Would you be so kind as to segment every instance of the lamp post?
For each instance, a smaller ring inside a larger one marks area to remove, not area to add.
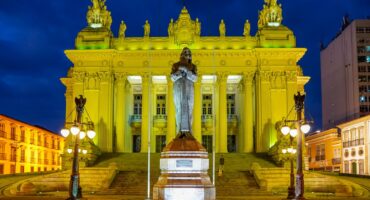
[[[82,123],[82,115],[84,111],[84,107],[86,103],[86,99],[80,94],[79,98],[75,97],[76,110],[76,114],[77,114],[76,118],[74,122],[66,122],[66,124],[73,124],[70,129],[64,128],[61,130],[61,134],[65,137],[69,136],[70,131],[75,138],[74,150],[68,148],[68,153],[72,153],[73,150],[73,157],[72,170],[70,179],[69,190],[69,198],[66,200],[76,200],[82,198],[82,189],[80,186],[79,163],[79,140],[85,138],[86,134],[90,139],[94,138],[96,134],[93,129],[93,123],[90,121],[86,123]],[[85,130],[85,126],[88,128]]]
[[[294,163],[292,158],[291,157],[292,154],[293,155],[298,151],[292,147],[293,143],[293,139],[297,134],[297,130],[295,129],[291,129],[287,126],[286,125],[281,128],[281,131],[284,136],[288,134],[289,134],[290,143],[289,144],[289,148],[283,149],[282,152],[284,154],[290,153],[291,155],[289,155],[290,165],[290,184],[288,188],[288,194],[287,199],[294,199],[295,197],[294,175]]]
[[[297,166],[296,179],[295,196],[293,199],[301,200],[305,199],[304,196],[304,177],[303,170],[302,149],[302,140],[304,136],[301,134],[306,134],[310,130],[310,126],[306,121],[302,120],[302,111],[304,108],[304,103],[305,95],[301,95],[299,91],[296,96],[295,94],[294,96],[295,104],[295,108],[297,115],[297,119],[295,120],[285,120],[285,122],[290,122],[294,123],[296,129],[293,129],[295,133],[298,137],[297,138]],[[291,131],[289,127],[288,126],[284,126],[281,130],[283,133],[283,128],[285,129],[284,131]],[[292,175],[291,178],[292,180]],[[288,197],[289,199],[289,194]]]

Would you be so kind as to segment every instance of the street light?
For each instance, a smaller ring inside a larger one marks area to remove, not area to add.
[[[282,149],[282,153],[285,154],[291,154],[287,156],[289,156],[290,164],[290,185],[288,188],[288,194],[287,199],[293,199],[295,196],[294,176],[294,165],[293,160],[290,156],[295,154],[297,150],[292,147],[294,138],[297,134],[297,130],[296,129],[292,129],[288,126],[285,124],[281,129],[282,134],[285,136],[289,134],[290,141],[289,146],[289,148],[286,148]]]
[[[74,122],[67,122],[64,124],[73,124],[70,129],[64,128],[61,130],[61,134],[65,137],[69,137],[68,136],[70,132],[75,138],[74,150],[70,149],[67,150],[68,154],[73,152],[73,161],[69,187],[69,198],[66,200],[76,200],[82,198],[82,188],[80,187],[79,164],[79,152],[81,151],[79,148],[79,140],[84,138],[87,135],[91,139],[96,135],[93,129],[93,123],[90,121],[86,123],[81,122],[82,116],[86,102],[86,98],[81,95],[80,94],[79,98],[75,97],[76,110],[77,116]],[[88,152],[85,150],[83,150],[83,154],[86,154]],[[88,134],[85,133],[86,129]]]
[[[302,111],[304,108],[304,103],[305,95],[301,95],[299,91],[298,94],[294,96],[295,104],[295,108],[297,115],[297,120],[284,120],[285,125],[288,122],[294,123],[296,129],[292,129],[288,126],[283,126],[280,131],[285,135],[290,132],[291,140],[292,144],[292,137],[298,136],[297,139],[297,168],[296,179],[295,196],[293,196],[294,189],[292,188],[294,180],[294,174],[292,177],[292,173],[293,163],[291,160],[291,179],[290,186],[288,189],[288,199],[296,199],[300,200],[304,199],[304,180],[302,154],[302,141],[303,137],[302,133],[305,134],[309,132],[310,126],[307,121],[302,120]],[[293,176],[293,181],[292,179]]]

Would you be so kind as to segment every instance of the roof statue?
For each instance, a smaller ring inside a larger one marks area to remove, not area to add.
[[[108,29],[110,29],[112,22],[111,14],[109,10],[108,12],[106,5],[105,4],[106,0],[91,0],[91,1],[93,5],[88,7],[88,10],[86,18],[87,18],[88,25],[92,28],[99,28],[104,27]]]
[[[221,37],[225,36],[226,33],[226,29],[225,24],[223,19],[221,19],[221,21],[219,25],[219,32]]]
[[[173,36],[174,32],[174,25],[173,18],[171,18],[168,28],[168,35],[169,37]]]
[[[264,27],[267,26],[272,27],[276,27],[280,26],[281,22],[283,18],[282,15],[282,11],[281,4],[277,4],[277,0],[265,0],[265,4],[263,5],[263,9],[261,10],[259,14],[258,27],[259,29]]]
[[[190,15],[185,7],[184,6],[178,18],[173,24],[173,32],[172,32],[175,39],[175,42],[179,45],[185,44],[189,45],[193,43],[195,39],[195,38],[199,38],[201,33],[201,23],[198,17],[195,21],[191,19]],[[168,27],[168,30],[170,34],[170,27]],[[168,26],[172,26],[171,22]]]
[[[126,38],[125,37],[125,32],[127,28],[127,27],[123,20],[122,19],[119,29],[119,36],[118,37],[122,39]]]
[[[244,25],[244,30],[243,34],[245,37],[250,36],[250,23],[248,19],[247,19]]]
[[[150,33],[150,25],[148,21],[149,20],[146,20],[144,26],[143,25],[144,31],[144,37],[149,37]]]

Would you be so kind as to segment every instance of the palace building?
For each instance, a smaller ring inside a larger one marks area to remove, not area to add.
[[[57,134],[38,126],[34,126],[7,116],[0,114],[0,174],[8,174],[34,172],[40,172],[61,169],[61,154],[63,153],[64,139],[63,137]]]
[[[215,152],[266,152],[277,140],[276,124],[294,107],[293,95],[299,92],[304,93],[304,85],[309,81],[309,77],[303,75],[301,67],[297,63],[305,53],[307,49],[296,47],[296,39],[292,31],[282,24],[282,8],[275,0],[265,1],[263,8],[259,13],[258,28],[256,35],[250,35],[250,24],[247,19],[244,25],[244,36],[226,36],[226,24],[221,20],[218,36],[201,36],[201,23],[198,18],[193,18],[184,6],[176,20],[170,20],[167,37],[158,37],[150,35],[150,19],[145,22],[143,36],[133,37],[125,37],[126,25],[122,20],[117,38],[111,31],[112,17],[104,1],[94,0],[87,13],[87,27],[80,31],[75,40],[75,48],[64,52],[73,64],[66,77],[60,79],[66,87],[66,121],[73,119],[69,114],[74,108],[74,98],[81,94],[87,98],[86,109],[95,126],[97,135],[94,139],[95,144],[104,152],[147,152],[149,144],[151,152],[160,152],[165,145],[176,136],[175,109],[173,98],[173,83],[169,77],[173,63],[177,62],[184,47],[191,48],[193,61],[198,70],[198,79],[194,87],[193,135],[211,152],[214,146]]]

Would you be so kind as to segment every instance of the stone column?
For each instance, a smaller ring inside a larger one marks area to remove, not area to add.
[[[244,107],[244,114],[243,119],[244,129],[243,133],[244,135],[243,140],[244,138],[243,145],[243,152],[253,152],[253,94],[252,90],[253,90],[252,86],[252,82],[254,77],[254,72],[248,72],[243,74],[244,94],[244,101],[243,99]]]
[[[226,73],[218,73],[217,75],[217,79],[219,87],[219,117],[217,117],[219,125],[219,152],[222,153],[227,153],[227,102],[227,80],[228,74]]]
[[[116,113],[116,121],[115,119],[116,127],[116,151],[119,152],[124,152],[125,150],[125,142],[126,144],[125,137],[125,126],[127,125],[126,121],[126,117],[125,115],[126,111],[125,92],[126,74],[122,73],[115,73],[116,83]]]
[[[168,85],[167,94],[167,127],[166,144],[167,144],[173,140],[171,139],[174,139],[177,133],[176,132],[176,124],[175,108],[173,96],[173,83],[169,74],[167,77],[167,87]]]
[[[108,71],[101,71],[103,72],[98,72],[98,74],[100,81],[99,103],[98,122],[98,129],[99,131],[97,135],[99,135],[98,140],[99,138],[99,146],[102,151],[107,152],[112,152],[113,147],[112,143],[113,143],[113,105],[113,88],[112,73]],[[89,101],[93,101],[88,99],[87,100],[87,104],[90,104]]]
[[[149,73],[144,73],[141,75],[142,79],[142,115],[141,134],[141,152],[147,152],[148,150],[148,140],[149,122],[150,118],[149,113],[149,95],[151,76]]]
[[[202,111],[201,113],[202,107],[202,102],[201,89],[201,85],[202,75],[198,73],[198,77],[197,82],[194,83],[194,101],[193,116],[193,120],[192,129],[194,137],[198,140],[197,141],[201,143],[202,141],[201,122],[201,117]]]

